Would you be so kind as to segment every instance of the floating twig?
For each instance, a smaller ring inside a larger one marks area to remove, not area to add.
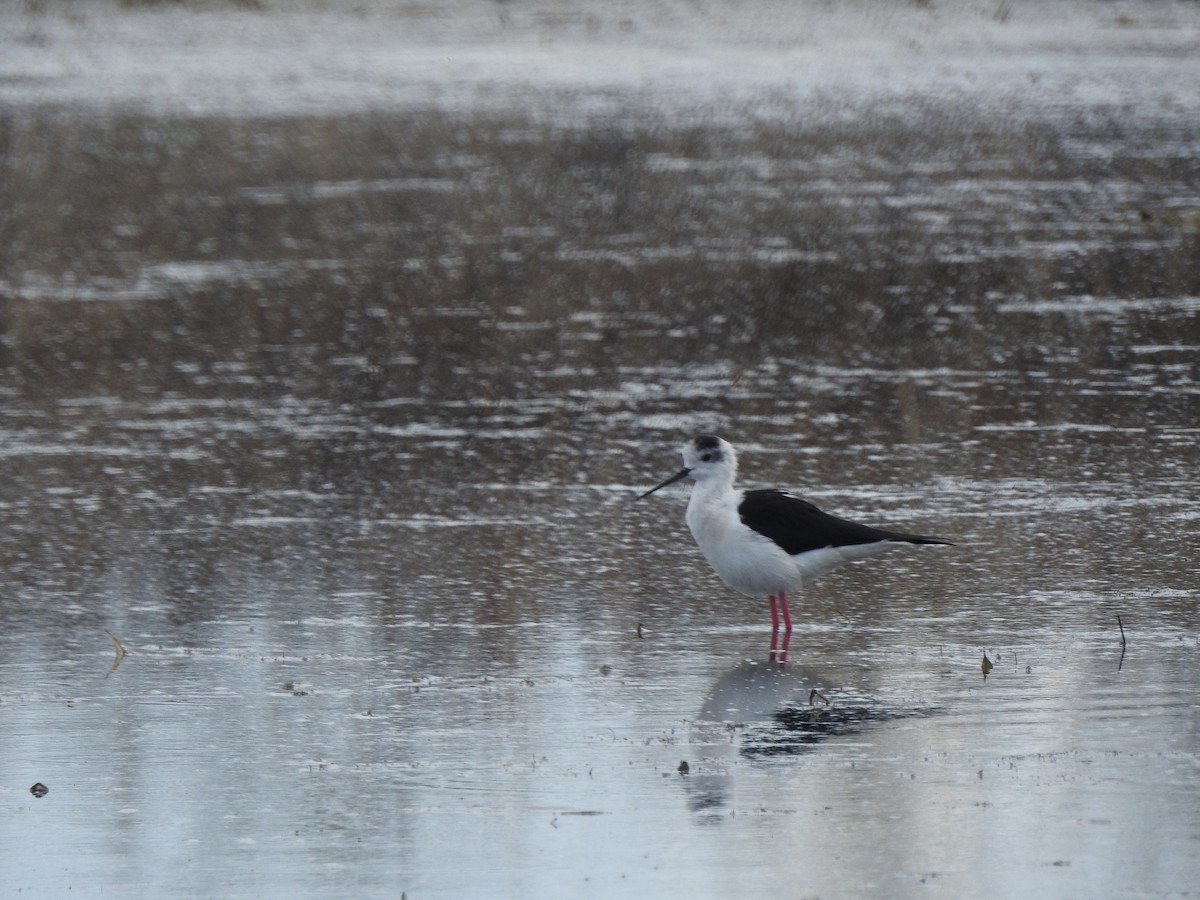
[[[1118,626],[1120,631],[1122,647],[1124,648],[1126,645],[1126,638],[1121,617],[1118,613],[1117,617]]]

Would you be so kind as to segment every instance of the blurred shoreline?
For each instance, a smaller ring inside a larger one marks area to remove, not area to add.
[[[1200,5],[1184,3],[1090,3],[1067,0],[1030,5],[992,0],[954,4],[758,0],[753,3],[456,2],[394,4],[375,0],[286,3],[264,0],[201,3],[27,0],[0,8],[0,107],[9,111],[64,108],[171,116],[265,116],[324,115],[435,108],[449,112],[512,111],[568,117],[639,113],[724,120],[834,116],[920,98],[989,106],[1000,115],[1031,116],[1118,106],[1132,116],[1162,117],[1194,115],[1199,107]]]

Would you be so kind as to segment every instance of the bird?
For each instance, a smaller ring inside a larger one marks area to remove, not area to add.
[[[637,498],[642,499],[667,486],[690,476],[695,482],[686,510],[686,521],[695,540],[710,565],[728,586],[748,596],[769,597],[772,631],[769,658],[786,664],[792,626],[788,596],[841,564],[870,558],[903,544],[952,545],[949,539],[875,528],[826,513],[813,504],[780,489],[743,490],[734,487],[737,471],[737,454],[732,444],[713,434],[699,434],[682,447],[683,469]],[[783,627],[782,644],[779,640],[781,619]]]

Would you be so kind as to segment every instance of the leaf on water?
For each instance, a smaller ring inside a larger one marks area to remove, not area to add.
[[[106,633],[114,645],[115,649],[115,657],[110,670],[110,674],[116,671],[127,652],[120,640],[110,631],[106,630]]]
[[[984,652],[981,663],[981,668],[982,674],[986,677],[995,666]]]

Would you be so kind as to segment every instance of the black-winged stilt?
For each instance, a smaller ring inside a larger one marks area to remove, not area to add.
[[[696,481],[687,507],[686,520],[694,538],[711,566],[728,586],[750,596],[768,595],[772,622],[771,657],[785,663],[792,627],[787,595],[841,564],[870,558],[901,544],[951,544],[942,538],[877,529],[830,515],[808,502],[777,489],[741,490],[733,487],[738,465],[733,446],[715,435],[702,434],[683,446],[684,469],[640,496],[638,500],[688,476]],[[782,644],[778,642],[781,618],[783,626]]]

